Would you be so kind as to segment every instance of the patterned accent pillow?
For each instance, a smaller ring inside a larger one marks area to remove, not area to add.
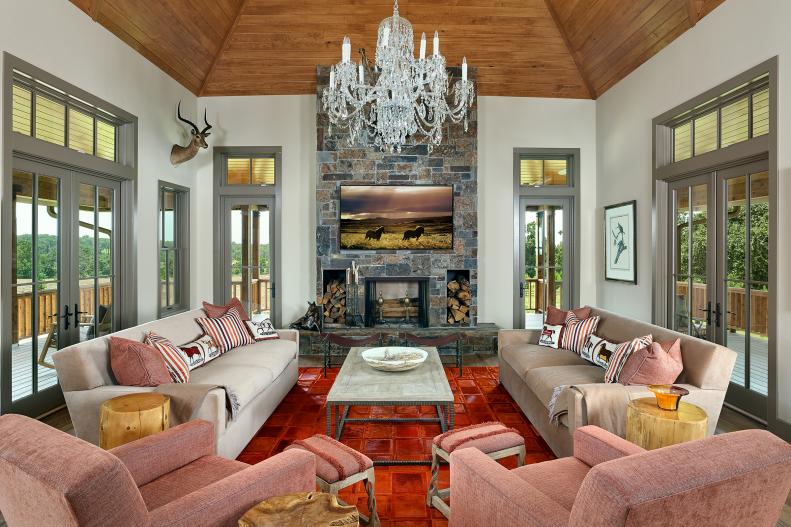
[[[619,344],[613,353],[607,366],[604,379],[606,383],[617,383],[619,379],[621,372],[629,357],[635,351],[650,346],[654,340],[651,334],[646,336],[635,338],[630,341]]]
[[[196,340],[178,347],[183,359],[187,362],[190,370],[192,370],[207,363],[221,355],[219,348],[211,337],[206,334]]]
[[[615,350],[618,344],[610,342],[592,334],[589,337],[581,352],[581,357],[605,369],[607,368],[611,357]]]
[[[598,325],[600,318],[599,316],[595,316],[584,319],[580,319],[575,315],[573,311],[569,311],[566,318],[566,324],[562,336],[562,340],[561,347],[572,351],[580,355],[584,346],[588,339],[588,337],[594,333]]]
[[[235,308],[243,321],[250,320],[241,302],[238,298],[234,297],[224,306],[210,304],[204,300],[202,304],[204,310],[209,318],[219,318],[225,315],[233,308]]]
[[[196,321],[202,328],[207,336],[211,337],[219,349],[221,353],[225,353],[234,348],[253,343],[255,342],[236,308],[231,308],[226,315],[218,318],[197,318]]]
[[[547,309],[546,323],[552,325],[564,325],[569,312],[573,312],[578,319],[586,319],[590,317],[591,309],[590,305],[568,311],[562,310],[550,305]]]
[[[255,341],[260,341],[278,339],[280,338],[272,323],[269,318],[265,318],[265,319],[255,322],[251,320],[245,321],[246,326],[252,335]]]
[[[166,338],[154,332],[150,332],[146,334],[145,343],[154,347],[161,353],[168,371],[174,383],[187,383],[189,380],[189,374],[190,368],[188,364],[185,360],[179,348]]]
[[[543,327],[542,332],[539,338],[539,345],[558,349],[560,342],[563,329],[563,325],[553,325],[545,324]]]

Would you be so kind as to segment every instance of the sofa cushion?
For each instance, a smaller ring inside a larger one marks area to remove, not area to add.
[[[255,341],[271,340],[279,338],[279,335],[275,329],[273,324],[270,318],[265,318],[259,321],[254,321],[250,320],[244,321],[248,330],[249,330]]]
[[[272,371],[273,379],[277,378],[297,355],[297,346],[295,342],[282,339],[276,339],[255,343],[237,348],[221,356],[222,364],[226,365],[264,367]]]
[[[226,315],[232,308],[236,308],[236,309],[243,321],[249,320],[249,317],[241,302],[238,298],[234,297],[224,306],[216,305],[211,304],[205,301],[202,303],[204,311],[209,318],[219,318]]]
[[[544,323],[539,339],[538,344],[542,346],[557,349],[560,347],[560,341],[564,326],[562,325],[552,325]]]
[[[604,378],[606,383],[617,383],[624,365],[632,353],[640,349],[650,346],[653,341],[653,335],[649,334],[644,336],[633,338],[632,340],[619,344],[612,355],[608,364]]]
[[[575,457],[566,457],[561,459],[532,464],[517,468],[511,472],[516,475],[558,503],[570,512],[586,474],[590,471],[590,467]]]
[[[225,478],[249,467],[250,466],[244,463],[215,456],[204,456],[155,480],[140,487],[140,492],[149,512]]]
[[[151,331],[145,337],[145,343],[154,347],[161,353],[167,368],[173,381],[177,383],[184,383],[189,382],[190,376],[190,368],[181,350],[169,340],[153,331]]]
[[[195,320],[202,327],[206,334],[212,338],[214,342],[219,348],[221,353],[225,353],[235,348],[255,342],[252,335],[246,326],[239,311],[235,308],[231,308],[226,314],[218,318],[214,318],[202,317]]]
[[[599,316],[593,316],[586,319],[579,319],[573,312],[569,312],[567,316],[565,327],[562,336],[562,347],[570,350],[581,356],[582,350],[588,339],[588,337],[594,333],[599,322]]]
[[[115,337],[110,337],[110,361],[113,372],[118,383],[125,386],[152,387],[171,382],[171,377],[160,352],[155,347],[133,340]]]
[[[550,366],[531,369],[525,375],[525,382],[541,402],[548,408],[556,387],[583,384],[602,383],[604,378],[604,370],[596,366],[587,363],[583,365]]]
[[[580,319],[587,319],[590,315],[592,307],[588,306],[579,308],[569,311],[565,311],[552,306],[547,306],[547,312],[546,323],[552,325],[564,325],[569,312],[573,312],[576,317]]]
[[[654,342],[650,346],[637,350],[630,355],[623,367],[618,382],[627,385],[673,384],[683,370],[683,365],[679,338],[674,341],[662,343]]]
[[[506,362],[523,378],[526,372],[532,369],[550,366],[577,365],[589,365],[586,361],[571,351],[563,349],[553,349],[535,344],[514,344],[505,346],[500,349],[501,358]]]

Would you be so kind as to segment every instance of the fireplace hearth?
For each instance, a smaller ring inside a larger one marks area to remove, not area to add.
[[[413,327],[424,328],[429,326],[428,310],[429,306],[429,277],[366,277],[364,283],[365,313],[365,326],[370,327]]]

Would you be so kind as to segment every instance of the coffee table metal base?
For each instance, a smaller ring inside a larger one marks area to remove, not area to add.
[[[340,442],[344,426],[348,423],[402,423],[406,422],[417,423],[440,423],[442,433],[454,427],[454,402],[440,401],[411,401],[407,402],[401,401],[366,401],[362,403],[358,401],[336,401],[326,404],[326,434]],[[352,418],[348,417],[349,411],[354,406],[435,406],[437,413],[437,417],[432,417]],[[396,465],[430,465],[432,461],[404,460],[375,460],[374,464],[379,466]],[[333,435],[333,417],[335,424],[335,432]]]

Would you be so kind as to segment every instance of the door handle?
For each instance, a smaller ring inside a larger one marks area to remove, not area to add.
[[[79,327],[79,315],[87,313],[79,310],[79,306],[76,302],[74,306],[75,310],[73,315],[74,317],[74,323],[75,327]]]
[[[708,315],[706,315],[706,320],[707,326],[710,326],[711,324],[712,308],[710,300],[707,304],[707,309],[702,309],[701,307],[700,311],[704,312]]]
[[[524,282],[520,282],[519,287],[519,294],[520,298],[524,298],[525,289],[525,285]]]
[[[69,318],[73,315],[72,314],[69,307],[67,303],[65,306],[64,304],[64,314],[59,317],[63,319],[64,323],[63,322],[64,327],[62,328],[67,331],[70,327],[70,322]]]
[[[722,312],[720,303],[719,302],[716,304],[715,317],[715,323],[718,328],[721,327],[721,322]]]

